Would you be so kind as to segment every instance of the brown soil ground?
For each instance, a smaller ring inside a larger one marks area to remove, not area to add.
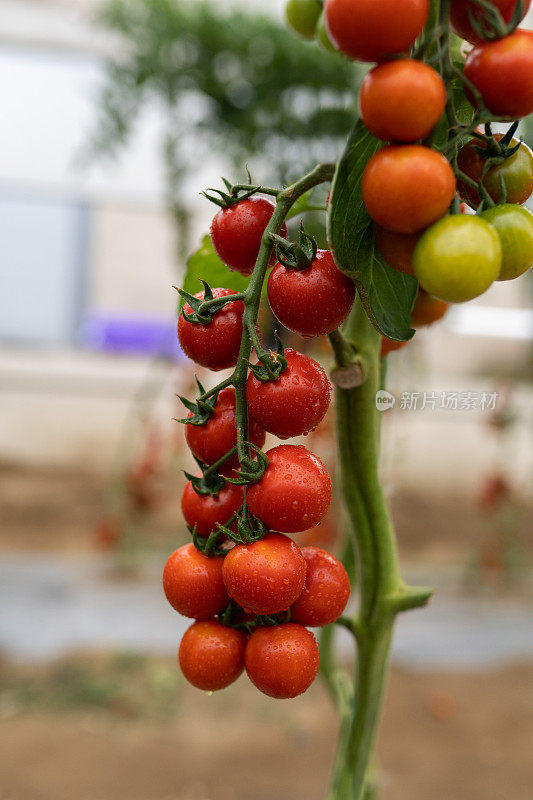
[[[172,662],[138,661],[122,669],[122,689],[105,693],[102,675],[114,675],[107,658],[90,672],[87,659],[39,669],[18,670],[16,676],[4,665],[0,706],[0,739],[3,743],[0,764],[0,797],[4,800],[236,800],[286,798],[293,800],[324,800],[336,737],[336,721],[327,697],[318,683],[303,697],[293,701],[272,701],[256,692],[244,678],[224,692],[211,697],[183,685]],[[411,673],[394,670],[378,747],[381,766],[382,800],[531,800],[533,783],[533,666],[521,665],[481,674]],[[85,700],[73,691],[80,678]]]

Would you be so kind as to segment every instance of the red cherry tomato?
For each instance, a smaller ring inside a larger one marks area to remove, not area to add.
[[[386,357],[389,353],[400,349],[409,343],[406,341],[400,341],[392,340],[384,336],[381,343],[381,358]]]
[[[305,337],[310,337],[328,334],[339,327],[349,314],[355,295],[355,288],[352,280],[337,269],[330,250],[319,250],[315,259],[309,267],[301,270],[288,269],[278,262],[274,267],[268,280],[267,291],[269,302],[274,315],[287,328]]]
[[[481,44],[484,42],[474,30],[470,19],[471,15],[482,22],[484,18],[484,10],[473,0],[451,0],[450,15],[450,24],[453,31],[459,36],[473,44]],[[498,9],[505,23],[510,22],[516,8],[517,0],[491,0],[491,5]],[[524,0],[522,19],[526,14],[530,5],[530,0]]]
[[[360,116],[365,125],[375,137],[386,141],[411,142],[425,138],[437,124],[445,108],[446,100],[446,90],[443,80],[435,69],[421,62],[410,59],[404,59],[380,64],[367,74],[362,83],[359,96]]]
[[[518,119],[533,113],[533,30],[518,29],[509,36],[495,41],[487,42],[474,48],[470,53],[466,61],[463,74],[479,91],[485,105],[493,115]],[[475,98],[469,94],[470,100],[475,107]]]
[[[269,464],[262,479],[247,489],[247,502],[250,512],[264,522],[268,528],[288,533],[300,532],[313,527],[324,517],[330,504],[332,495],[332,486],[330,476],[321,461],[303,446],[281,445],[271,449],[267,453]]]
[[[193,544],[189,543],[178,549],[169,556],[163,571],[163,587],[167,600],[173,608],[184,616],[199,619],[206,619],[213,616],[226,606],[229,601],[229,597],[222,576],[222,568],[224,559],[220,557],[208,557],[201,553]]]
[[[420,287],[415,301],[412,313],[412,326],[415,327],[427,326],[439,320],[445,315],[449,308],[450,304],[430,295]]]
[[[330,553],[317,547],[309,546],[302,548],[302,554],[307,564],[307,571],[303,591],[291,608],[291,621],[306,626],[322,626],[330,624],[339,618],[344,610],[350,595],[350,584],[348,576],[343,564]]]
[[[179,663],[184,676],[194,686],[205,691],[215,691],[225,688],[235,681],[243,671],[246,637],[239,631],[223,625],[215,619],[194,622],[183,635],[179,649]]]
[[[193,529],[196,524],[196,533],[202,537],[207,538],[211,532],[217,530],[217,523],[225,524],[240,507],[244,500],[244,493],[242,487],[227,483],[215,496],[197,494],[189,480],[184,489],[181,501],[181,507],[183,515],[188,525]]]
[[[324,10],[326,29],[332,41],[341,52],[353,59],[370,62],[383,60],[390,55],[404,52],[409,49],[423,29],[428,16],[429,6],[428,0],[353,0],[326,0]]]
[[[244,275],[250,275],[254,269],[265,229],[271,219],[275,206],[272,202],[264,198],[253,196],[234,205],[220,210],[213,219],[211,226],[211,237],[214,249],[222,261],[231,269],[239,272]],[[281,237],[286,237],[288,231],[284,224],[280,232]]]
[[[435,151],[420,145],[390,146],[380,149],[368,162],[363,173],[361,189],[364,203],[370,216],[381,226],[399,233],[414,233],[426,228],[445,214],[453,199],[455,192],[455,178],[451,165],[443,156]]]
[[[223,578],[229,594],[240,606],[257,614],[273,614],[287,609],[301,593],[305,582],[306,564],[299,547],[287,536],[277,533],[269,533],[262,539],[250,544],[237,545],[229,551],[224,559]]]
[[[193,454],[204,463],[210,465],[216,462],[236,445],[237,438],[235,424],[236,396],[234,387],[227,387],[220,392],[214,407],[214,413],[204,425],[185,425],[185,431],[186,441]],[[266,435],[264,429],[253,419],[249,419],[248,440],[260,448],[264,445]],[[220,472],[229,475],[240,466],[236,455],[223,463]],[[192,417],[192,412],[187,416]]]
[[[422,232],[421,231],[411,234],[407,234],[397,233],[375,225],[375,238],[378,249],[387,264],[398,271],[408,274],[414,274],[413,259],[414,250]]]
[[[286,349],[287,367],[275,381],[261,382],[250,372],[247,383],[247,398],[249,414],[267,430],[282,439],[305,434],[316,428],[326,414],[331,399],[331,387],[325,372],[316,361],[292,349]]]
[[[180,312],[178,323],[178,338],[183,352],[196,363],[215,371],[231,367],[236,364],[240,347],[242,334],[242,320],[245,306],[241,300],[229,303],[213,315],[210,323],[206,325],[187,321]],[[236,294],[234,290],[222,288],[213,288],[212,292],[214,298]],[[189,304],[185,303],[183,309],[184,313],[191,314],[192,310]],[[196,293],[195,298],[204,298],[204,291]]]
[[[247,643],[245,653],[245,664],[248,677],[259,690],[268,696],[279,699],[293,698],[307,690],[317,675],[319,663],[319,649],[312,633],[300,625],[292,623],[286,623],[273,627],[259,627],[254,630]]]
[[[471,138],[460,150],[458,156],[458,165],[460,170],[477,183],[481,180],[493,200],[497,203],[501,201],[502,195],[501,182],[505,185],[506,202],[510,203],[521,204],[527,200],[533,191],[533,154],[530,148],[522,142],[517,150],[500,164],[493,165],[484,173],[486,160],[480,152],[486,149],[486,143]],[[467,198],[476,208],[480,202],[478,190],[459,180],[458,187],[461,195]],[[513,139],[510,144],[511,149],[519,144],[517,140]],[[493,137],[498,141],[503,138],[503,134],[497,134]]]

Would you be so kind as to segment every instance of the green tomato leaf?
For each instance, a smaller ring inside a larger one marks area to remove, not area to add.
[[[411,313],[418,286],[417,280],[390,267],[381,256],[375,243],[372,221],[364,205],[361,193],[361,180],[364,169],[371,156],[381,148],[382,144],[358,121],[352,132],[343,155],[338,163],[331,194],[328,217],[328,238],[338,267],[354,281],[369,319],[381,334],[391,339],[402,341],[408,340],[415,334],[411,327]]]
[[[202,239],[200,246],[189,258],[182,288],[187,292],[194,294],[203,289],[199,279],[205,280],[212,288],[220,287],[233,289],[237,291],[244,291],[249,283],[249,278],[229,269],[220,259],[214,250],[210,236],[206,234]],[[180,309],[184,303],[183,299],[180,299]]]

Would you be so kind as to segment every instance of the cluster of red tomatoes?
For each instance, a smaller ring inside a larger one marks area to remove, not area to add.
[[[314,635],[307,628],[331,624],[342,614],[350,593],[350,583],[343,565],[330,553],[312,546],[299,548],[291,538],[281,533],[271,533],[250,544],[236,544],[223,555],[206,556],[191,543],[179,548],[169,558],[164,568],[163,585],[169,603],[180,613],[196,620],[183,635],[179,650],[179,661],[184,677],[197,688],[212,692],[227,687],[246,669],[249,678],[259,690],[274,698],[292,698],[306,691],[316,676],[319,664],[319,651]]]
[[[463,302],[481,295],[496,280],[510,280],[522,274],[533,264],[533,215],[521,206],[533,192],[533,154],[525,144],[478,131],[462,146],[454,165],[431,145],[432,133],[445,111],[448,93],[440,75],[433,67],[408,56],[428,20],[429,0],[324,0],[324,21],[330,38],[340,52],[354,60],[378,64],[364,77],[359,98],[361,119],[372,134],[386,143],[367,163],[362,180],[362,197],[375,226],[376,244],[390,267],[416,276],[425,292],[447,302]],[[505,26],[516,13],[517,0],[489,0],[500,20],[501,29],[488,31],[489,41],[480,35],[483,25],[487,30],[486,10],[474,0],[451,0],[449,23],[452,31],[472,45],[463,70],[465,93],[475,110],[481,107],[493,117],[517,120],[533,112],[533,32],[519,28],[505,36]],[[305,36],[304,23],[316,12],[317,0],[289,0],[286,13],[293,27]],[[475,209],[481,200],[477,185],[480,181],[495,205],[474,216],[448,213],[457,191]],[[522,0],[522,18],[528,10],[530,0]]]
[[[281,444],[267,451],[268,465],[259,481],[244,486],[230,481],[238,474],[235,388],[226,385],[212,399],[208,415],[198,420],[190,411],[185,436],[192,454],[205,467],[218,464],[213,489],[189,479],[182,496],[182,512],[196,540],[172,553],[165,566],[163,580],[166,597],[177,611],[196,620],[183,637],[178,656],[184,676],[197,687],[213,691],[231,684],[245,668],[252,682],[263,692],[277,698],[293,697],[306,690],[317,675],[319,656],[315,638],[307,628],[333,623],[342,613],[351,589],[344,566],[330,553],[315,547],[300,547],[287,535],[310,530],[322,520],[332,500],[331,478],[322,462],[303,445]],[[324,370],[313,358],[289,348],[283,352],[284,367],[274,379],[261,380],[250,370],[245,384],[248,421],[247,441],[260,451],[269,432],[283,440],[309,433],[321,422],[330,404],[331,388]],[[318,251],[304,269],[290,269],[276,262],[268,280],[268,298],[275,314],[285,326],[307,337],[333,332],[349,314],[355,291],[352,281],[337,270],[329,251]],[[230,300],[203,322],[195,321],[190,304],[185,303],[178,322],[178,336],[182,349],[195,362],[216,371],[237,365],[243,332],[244,302]],[[215,215],[211,229],[212,242],[218,254],[229,267],[246,275],[252,272],[274,204],[255,195],[230,203]],[[243,516],[261,525],[258,539],[234,543],[223,533],[237,532]],[[196,544],[207,541],[218,530],[216,552],[204,552]],[[231,298],[233,291],[215,287],[212,298]]]

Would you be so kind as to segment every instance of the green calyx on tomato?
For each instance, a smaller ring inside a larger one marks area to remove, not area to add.
[[[309,39],[314,38],[318,22],[322,12],[322,4],[317,0],[288,0],[285,9],[285,13],[287,21],[291,28],[298,34],[304,38]]]
[[[520,206],[511,204],[502,204],[486,210],[480,216],[491,224],[496,230],[501,242],[502,250],[502,264],[500,273],[497,280],[510,280],[518,277],[527,271],[533,264],[533,214],[528,210]]]
[[[422,288],[430,294],[447,302],[465,302],[483,294],[498,277],[502,266],[502,249],[497,230],[487,221],[477,216],[457,214],[443,218],[424,232],[416,246],[413,257],[414,270]]]

